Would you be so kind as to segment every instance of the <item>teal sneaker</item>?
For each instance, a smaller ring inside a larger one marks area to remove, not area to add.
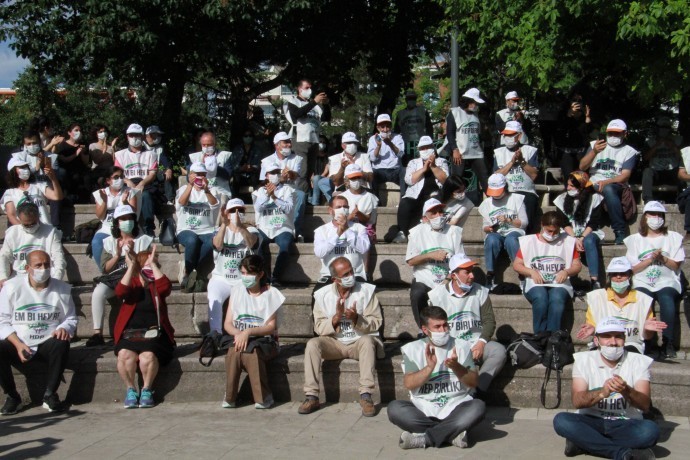
[[[124,402],[124,408],[129,409],[138,408],[139,396],[137,392],[134,388],[131,387],[127,389],[126,396]]]
[[[139,408],[150,408],[154,406],[153,393],[150,389],[145,387],[141,391],[141,395],[139,403]]]

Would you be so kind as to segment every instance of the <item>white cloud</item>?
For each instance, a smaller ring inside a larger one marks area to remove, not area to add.
[[[29,63],[29,61],[25,59],[16,56],[13,50],[10,49],[7,43],[0,43],[0,68],[0,87],[6,88],[11,87],[13,82]]]

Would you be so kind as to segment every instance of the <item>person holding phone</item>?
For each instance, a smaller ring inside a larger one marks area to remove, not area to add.
[[[399,184],[401,197],[406,193],[405,172],[401,160],[405,153],[404,146],[404,141],[401,135],[392,132],[392,124],[390,115],[385,113],[377,115],[376,125],[377,133],[370,137],[368,143],[368,153],[373,171],[372,186],[372,191],[378,198],[380,185],[389,182]]]
[[[554,154],[548,158],[551,167],[560,168],[562,172],[562,177],[568,177],[570,173],[578,169],[578,164],[587,149],[591,125],[590,108],[585,103],[581,95],[574,94],[563,111],[559,114],[553,140],[555,145]]]

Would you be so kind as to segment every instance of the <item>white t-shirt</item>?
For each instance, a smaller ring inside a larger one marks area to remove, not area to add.
[[[144,179],[152,170],[156,170],[157,166],[156,157],[152,151],[144,150],[140,152],[133,152],[128,148],[119,151],[115,153],[115,165],[123,169],[125,178],[130,179]]]
[[[285,300],[284,295],[277,289],[270,286],[258,296],[251,296],[246,288],[233,289],[230,298],[230,306],[233,316],[233,325],[241,331],[265,325],[269,318],[279,310]],[[278,335],[277,328],[278,326],[276,318],[276,330],[273,336],[277,341]]]
[[[115,208],[123,204],[129,204],[122,202],[122,197],[125,192],[129,190],[129,195],[128,202],[132,197],[136,197],[137,206],[135,210],[138,221],[138,219],[140,212],[140,204],[141,196],[138,189],[132,189],[124,185],[116,195],[113,195],[110,187],[105,187],[103,190],[105,191],[107,200],[106,211],[106,216],[101,222],[102,224],[97,233],[111,235],[112,221]],[[98,189],[92,194],[97,205],[101,205],[103,201]]]
[[[524,196],[519,194],[509,194],[498,200],[494,199],[490,197],[485,199],[479,206],[479,212],[485,222],[495,225],[498,221],[498,216],[504,216],[508,218],[515,219],[520,218],[520,214],[521,208],[524,215]],[[521,235],[525,235],[524,229],[527,225],[527,222],[521,220],[521,228],[517,228],[507,222],[500,223],[498,227],[498,234],[505,236],[512,232],[516,232]]]
[[[420,158],[415,158],[410,161],[407,166],[404,180],[408,185],[404,198],[417,198],[423,189],[426,179],[423,175],[419,181],[412,185],[412,177],[414,173],[423,168],[424,161]],[[438,167],[448,176],[449,172],[448,163],[444,158],[436,157],[434,164]],[[443,184],[434,177],[434,179],[439,190]]]
[[[470,389],[461,382],[454,373],[445,364],[445,360],[452,355],[452,350],[455,349],[458,359],[458,363],[471,370],[475,368],[469,343],[462,341],[457,341],[451,337],[446,345],[442,347],[434,347],[437,363],[428,380],[421,387],[410,391],[410,401],[427,416],[444,420],[459,404],[473,399],[469,393]],[[404,374],[413,373],[422,369],[427,366],[425,351],[429,339],[421,339],[404,345],[401,350],[403,356],[402,369]]]
[[[445,215],[449,221],[455,218],[460,218],[456,225],[463,228],[471,211],[475,206],[471,200],[465,196],[466,197],[459,201],[453,198],[446,204]]]
[[[505,176],[506,179],[509,192],[528,192],[537,195],[534,182],[519,164],[512,167]],[[502,168],[511,161],[515,153],[506,147],[501,147],[494,150],[494,156],[497,167]],[[522,145],[520,148],[524,160],[531,166],[537,167],[537,148],[527,145]]]
[[[629,236],[623,241],[627,249],[626,256],[633,266],[650,257],[655,250],[661,249],[664,256],[682,264],[685,258],[681,235],[673,231],[668,231],[668,234],[653,238],[643,236],[638,233]],[[680,293],[681,289],[680,278],[680,267],[676,272],[659,262],[654,262],[644,270],[634,275],[633,279],[635,287],[643,287],[655,293],[665,287],[670,287]]]
[[[288,156],[281,159],[275,151],[273,154],[261,160],[261,167],[259,179],[262,181],[266,179],[266,166],[269,162],[278,164],[282,170],[286,168],[290,171],[296,172],[302,179],[306,173],[306,169],[303,166],[303,158],[297,155],[293,152]]]
[[[635,301],[627,303],[621,308],[615,301],[609,300],[610,291],[606,289],[598,289],[590,292],[586,295],[587,312],[586,313],[587,324],[595,326],[603,319],[609,317],[614,317],[620,322],[624,323],[626,332],[626,337],[625,346],[630,345],[636,347],[640,353],[644,353],[644,340],[642,336],[645,322],[651,316],[652,312],[651,307],[653,300],[652,298],[640,291],[630,291],[629,295],[635,295]]]
[[[50,255],[51,263],[51,277],[58,279],[62,279],[65,273],[66,263],[64,256],[63,247],[61,242],[62,232],[51,225],[40,223],[38,229],[32,234],[24,230],[23,225],[13,225],[6,230],[4,243],[0,249],[0,279],[7,279],[13,274],[26,274],[26,259],[29,253],[35,250],[42,250]]]
[[[555,276],[558,272],[571,267],[574,260],[576,239],[562,232],[556,241],[549,243],[540,240],[537,235],[530,235],[519,237],[520,248],[518,253],[522,255],[525,267],[538,270],[544,281],[544,287],[560,287],[566,289],[571,297],[573,296],[573,290],[569,276],[563,283],[559,284],[555,282]],[[526,277],[525,284],[525,293],[537,285],[534,282],[531,277]]]
[[[368,305],[375,293],[375,286],[371,284],[358,282],[350,291],[349,295],[344,301],[344,309],[350,309],[354,304],[358,315],[363,316]],[[336,312],[336,308],[340,298],[335,284],[330,284],[323,287],[314,293],[315,304],[315,308],[320,308],[326,317],[333,317]],[[362,333],[354,324],[343,315],[340,322],[340,327],[336,330],[336,334],[332,336],[344,344],[349,344],[354,342],[364,335],[379,336],[378,331],[367,334]]]
[[[219,189],[218,191],[214,191],[214,194],[219,196],[222,195],[231,196],[229,183],[227,179],[218,176],[218,168],[227,163],[233,153],[226,151],[216,151],[214,155],[204,156],[203,152],[197,152],[188,155],[192,164],[196,162],[204,163],[207,170],[206,177],[211,188]]]
[[[220,198],[216,189],[210,189],[217,202],[213,205],[209,204],[208,198],[203,190],[198,190],[193,187],[186,205],[181,205],[179,200],[185,192],[186,187],[182,187],[177,190],[175,202],[175,206],[177,218],[177,232],[178,236],[183,230],[190,230],[199,235],[213,233],[215,229],[215,225],[217,220],[220,207]]]
[[[329,168],[329,176],[334,176],[340,171],[342,160],[347,155],[343,152],[337,154],[329,156],[328,160]],[[361,152],[357,152],[354,156],[354,164],[360,165],[364,174],[373,172],[370,159],[368,155]],[[368,186],[365,182],[363,186]],[[348,159],[350,158],[348,154]]]
[[[30,170],[36,176],[36,180],[40,182],[47,182],[51,181],[45,176],[44,171],[39,168],[39,161],[37,155],[31,155],[23,150],[22,151],[16,152],[12,154],[12,158],[13,158],[27,162]],[[58,170],[58,158],[57,154],[47,152],[43,152],[44,156],[49,159],[53,170]]]
[[[321,262],[320,277],[330,276],[329,266],[333,260],[339,257],[345,257],[350,261],[354,271],[355,276],[359,276],[366,279],[366,272],[363,255],[370,249],[370,241],[367,234],[366,227],[358,223],[348,222],[348,228],[340,237],[337,233],[337,228],[331,221],[315,229],[314,238],[314,251],[316,256],[320,258]]]
[[[6,214],[6,205],[11,202],[15,205],[15,211],[18,206],[27,200],[37,205],[39,212],[39,220],[43,223],[51,225],[50,210],[45,193],[47,186],[47,182],[30,183],[28,190],[23,190],[16,188],[7,189],[2,197],[2,209]]]
[[[354,210],[355,206],[363,214],[370,216],[367,226],[372,226],[376,224],[377,214],[377,209],[379,202],[378,198],[373,194],[364,190],[359,194],[352,193],[349,189],[339,195],[347,199],[350,211]]]
[[[148,250],[153,242],[153,238],[150,236],[143,234],[134,239],[134,244],[133,248],[134,252],[138,254],[139,252]],[[116,258],[118,241],[111,236],[110,236],[103,240],[103,251],[108,253]],[[121,263],[116,264],[111,271],[114,271],[121,268],[126,267],[126,261],[123,259]]]
[[[275,201],[267,195],[265,187],[262,187],[252,193],[256,217],[256,225],[265,235],[272,239],[281,233],[288,232],[294,235],[294,216],[295,210],[294,206],[295,200],[294,191],[295,189],[288,185],[281,184],[277,188],[275,192],[276,197]]]
[[[604,149],[595,156],[589,172],[591,182],[596,183],[603,180],[612,178],[620,175],[623,170],[632,170],[636,164],[638,151],[626,144],[622,146],[615,148],[608,145]],[[590,144],[593,145],[594,141]]]
[[[588,391],[602,388],[605,381],[609,379],[615,374],[620,376],[626,383],[632,387],[640,380],[651,381],[650,369],[653,359],[637,353],[625,352],[624,356],[615,368],[610,368],[603,362],[599,349],[591,351],[579,352],[574,354],[575,361],[572,373],[573,379],[578,378],[584,379],[588,384]],[[606,419],[642,419],[642,411],[634,407],[619,393],[611,393],[609,397],[588,408],[578,409],[577,413],[584,414]]]
[[[226,227],[223,243],[223,250],[217,251],[214,247],[214,261],[215,265],[212,273],[212,277],[224,280],[233,285],[241,284],[241,275],[239,267],[240,263],[246,256],[254,253],[253,249],[248,247],[240,232],[234,232]],[[252,226],[247,226],[247,231],[259,237],[259,232],[257,228]],[[255,247],[258,247],[258,238]]]
[[[413,267],[413,274],[416,281],[424,284],[432,289],[445,281],[449,271],[448,261],[450,256],[465,252],[462,242],[462,228],[445,224],[442,230],[434,231],[429,223],[421,223],[410,230],[406,256],[406,261],[423,254],[427,254],[439,250],[445,251],[450,255],[444,261],[430,261]]]
[[[400,159],[404,153],[404,141],[401,135],[397,134],[391,133],[391,141],[398,149],[399,153],[396,155],[392,149],[388,144],[382,141],[378,157],[374,155],[375,150],[377,146],[376,138],[377,134],[371,136],[368,141],[368,153],[372,169],[394,169],[401,166]]]
[[[456,129],[456,144],[464,159],[478,159],[484,157],[480,135],[481,129],[479,119],[475,113],[466,112],[459,107],[451,108],[451,113],[454,118]]]
[[[589,208],[584,222],[575,222],[574,217],[575,216],[569,215],[565,212],[565,207],[564,202],[568,192],[564,192],[556,197],[554,201],[554,205],[565,214],[569,221],[570,226],[572,227],[576,237],[581,237],[587,227],[587,223],[590,221],[592,212],[597,206],[600,206],[603,201],[603,197],[597,193],[593,194],[590,199]],[[598,236],[602,240],[604,239],[605,235],[604,231],[600,228],[591,232]],[[579,207],[579,200],[575,200],[574,205],[574,211]]]
[[[481,335],[483,326],[481,318],[481,308],[486,302],[489,297],[489,290],[477,283],[472,283],[472,290],[463,296],[459,296],[452,292],[452,282],[445,285],[440,285],[430,291],[428,295],[430,304],[441,308],[447,312],[451,336],[457,340],[469,343],[470,347],[477,343]]]

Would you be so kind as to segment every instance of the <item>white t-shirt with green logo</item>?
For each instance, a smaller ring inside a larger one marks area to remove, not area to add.
[[[503,216],[509,219],[518,219],[519,217],[521,208],[524,208],[524,196],[519,194],[508,194],[499,200],[495,199],[489,197],[482,202],[479,207],[479,212],[482,217],[486,225],[494,225],[498,223],[498,217]],[[503,236],[513,232],[517,232],[521,235],[526,235],[523,228],[527,226],[527,222],[522,222],[522,228],[515,227],[509,222],[499,223],[497,234],[498,233]]]
[[[122,205],[122,197],[125,192],[129,190],[129,197],[127,201],[136,196],[137,208],[135,209],[137,220],[140,212],[141,195],[138,189],[132,189],[124,185],[114,196],[111,191],[110,187],[106,187],[102,190],[105,190],[107,202],[106,207],[106,216],[101,222],[101,226],[97,232],[102,234],[111,235],[112,223],[114,211],[116,207]],[[103,204],[99,189],[92,194],[97,205]]]
[[[203,190],[198,190],[193,187],[186,205],[181,205],[179,201],[181,196],[185,193],[186,186],[177,190],[175,205],[177,217],[177,235],[185,230],[189,230],[199,235],[213,233],[215,228],[220,206],[220,200],[215,188],[210,191],[216,199],[216,205],[209,204],[208,198]]]
[[[406,262],[417,256],[440,250],[446,251],[450,256],[442,261],[430,261],[413,267],[413,274],[416,281],[424,284],[431,289],[444,282],[449,272],[448,259],[452,255],[465,252],[462,242],[462,228],[445,224],[442,230],[434,231],[429,223],[421,223],[410,230],[406,256]]]
[[[627,249],[626,256],[633,266],[650,257],[654,251],[661,249],[664,256],[679,263],[684,261],[685,255],[682,243],[682,236],[676,232],[668,231],[668,234],[653,238],[643,236],[638,233],[629,236],[623,241]],[[659,262],[654,262],[644,270],[634,275],[633,279],[635,287],[643,287],[653,292],[658,291],[665,287],[670,287],[681,293],[680,270],[674,271]]]
[[[566,289],[571,297],[573,296],[573,289],[568,276],[563,283],[559,284],[555,282],[555,277],[558,272],[571,267],[574,259],[576,239],[562,232],[556,241],[549,243],[540,240],[537,235],[528,235],[519,238],[520,249],[518,255],[521,254],[525,267],[532,269],[536,269],[541,275],[544,281],[543,287],[560,287]],[[535,284],[531,277],[526,277],[525,292],[538,285]]]
[[[430,304],[444,309],[447,313],[451,336],[460,341],[468,342],[472,346],[479,340],[482,331],[481,308],[486,302],[489,296],[489,290],[486,288],[476,283],[472,283],[472,287],[471,291],[463,296],[457,296],[452,291],[452,281],[446,285],[438,286],[428,293]]]
[[[233,289],[230,298],[230,306],[232,310],[233,325],[241,331],[249,329],[263,326],[273,314],[277,312],[285,300],[284,295],[277,289],[273,287],[269,287],[258,296],[254,296],[250,295],[247,289],[243,287],[241,288]],[[277,341],[278,336],[277,329],[277,318],[276,321],[276,330],[273,336]]]
[[[463,110],[459,107],[451,108],[451,112],[454,118],[456,126],[456,144],[464,159],[476,159],[484,157],[480,136],[480,123],[479,119],[475,113],[470,113]]]
[[[223,248],[220,252],[214,248],[214,259],[215,265],[212,273],[212,277],[226,281],[233,285],[241,284],[241,275],[239,267],[240,263],[246,256],[255,253],[252,249],[247,246],[241,233],[232,231],[226,227],[223,243]],[[252,226],[247,226],[247,231],[259,237],[259,232],[257,228]],[[256,248],[260,242],[257,241]]]
[[[355,311],[363,318],[366,309],[375,293],[375,286],[367,283],[357,282],[354,287],[350,290],[348,297],[343,300],[345,309],[348,309],[355,305]],[[315,308],[320,308],[323,313],[328,317],[332,317],[335,315],[337,306],[340,299],[337,289],[336,284],[330,284],[314,292]],[[378,330],[368,334],[362,333],[352,321],[348,319],[343,315],[333,337],[344,344],[349,344],[355,342],[364,335],[379,336]]]
[[[123,169],[125,177],[128,179],[144,179],[149,173],[157,168],[156,154],[153,151],[143,150],[139,152],[133,152],[128,148],[115,152],[115,165]]]
[[[626,144],[615,148],[608,145],[600,152],[595,157],[589,171],[591,183],[593,183],[619,176],[623,170],[632,170],[635,166],[639,152],[630,146]],[[594,140],[591,144],[593,146]]]
[[[256,217],[256,225],[262,232],[272,239],[282,233],[288,232],[294,235],[294,223],[295,203],[294,188],[288,185],[280,184],[275,191],[276,201],[267,195],[265,187],[262,187],[252,193],[252,197],[254,205]]]
[[[537,195],[534,182],[519,164],[513,166],[505,176],[506,179],[509,192],[528,192]],[[502,168],[512,160],[515,152],[505,147],[501,147],[494,150],[494,156],[497,168]],[[531,166],[537,167],[537,148],[527,145],[519,146],[524,159]]]
[[[7,189],[2,197],[2,211],[6,213],[6,205],[11,202],[15,205],[15,210],[21,204],[27,201],[37,205],[39,212],[39,220],[43,223],[51,225],[50,213],[50,209],[48,204],[48,200],[45,196],[45,190],[48,184],[45,182],[30,183],[28,190],[23,190],[16,188]]]
[[[575,222],[573,215],[568,215],[565,211],[565,198],[567,195],[567,191],[555,197],[554,201],[554,205],[565,214],[569,221],[570,226],[572,227],[576,237],[581,237],[584,232],[591,217],[592,211],[603,202],[603,198],[599,193],[592,194],[585,220],[584,222]],[[598,229],[591,232],[598,236],[602,241],[606,235],[602,229]],[[576,199],[574,203],[574,210],[579,206],[579,200]]]

